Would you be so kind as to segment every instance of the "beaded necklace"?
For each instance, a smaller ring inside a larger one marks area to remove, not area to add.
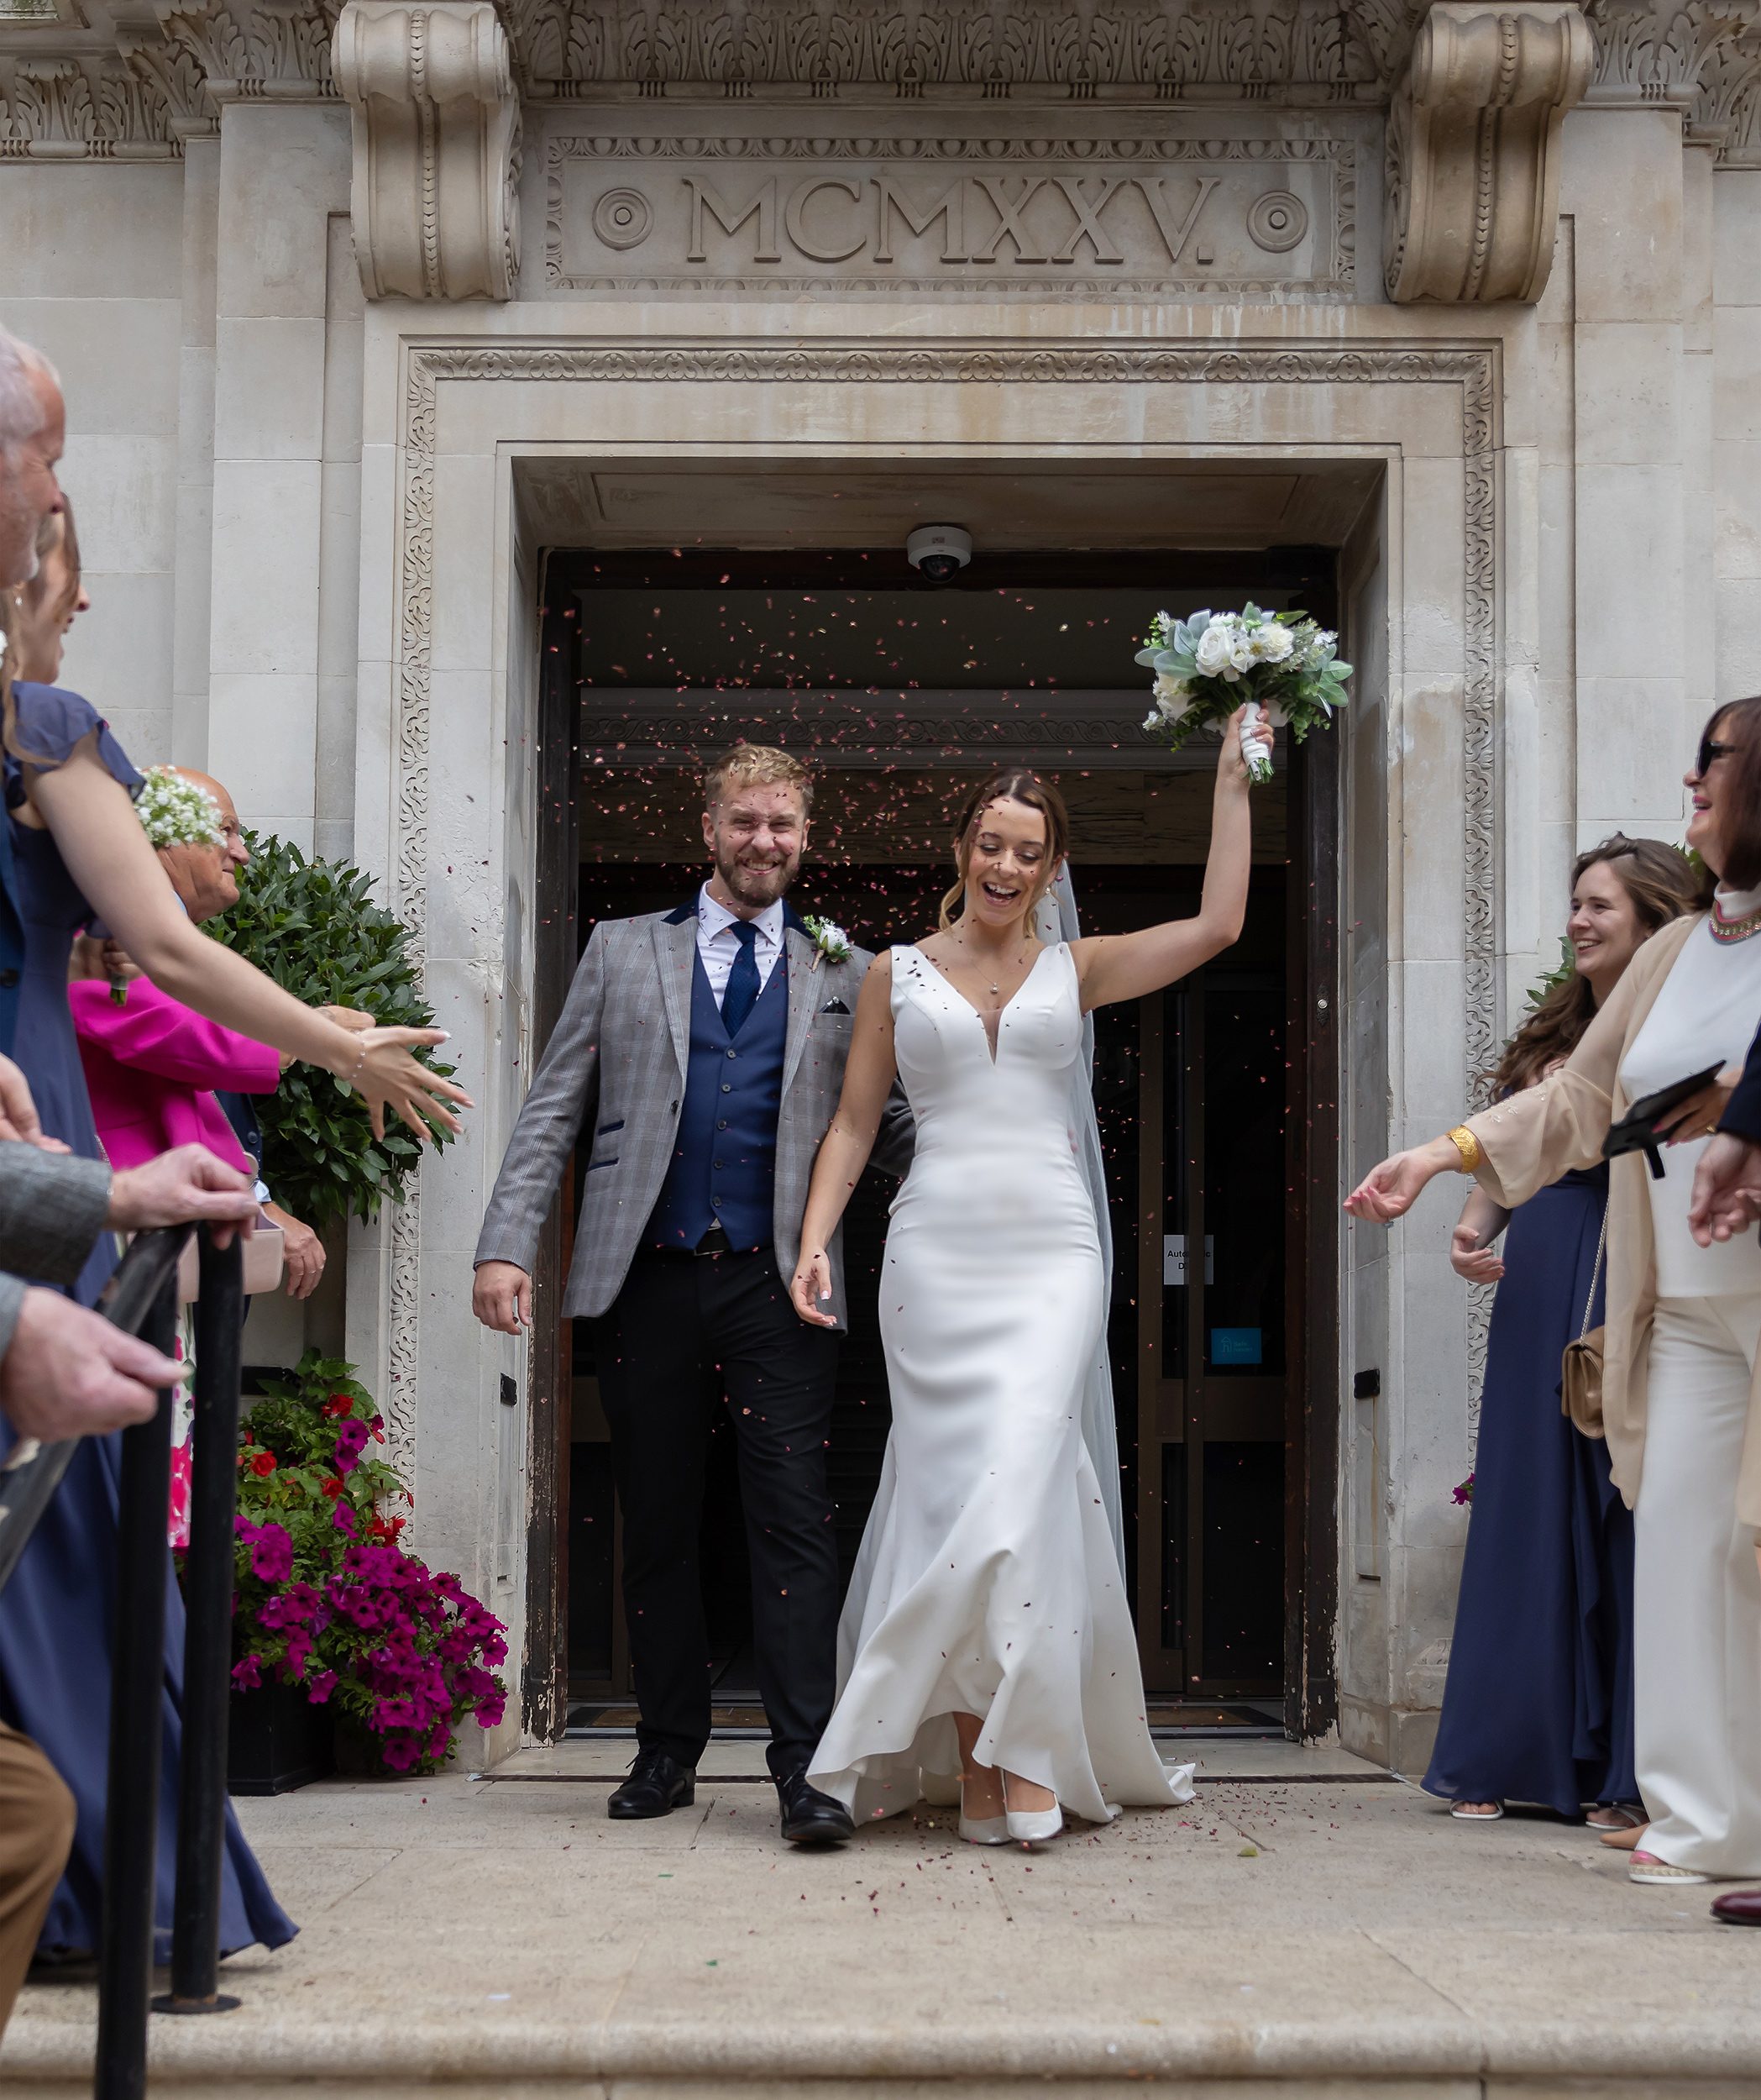
[[[1714,899],[1708,926],[1712,939],[1722,944],[1734,944],[1747,941],[1761,931],[1761,906],[1737,918],[1725,918],[1719,900]]]

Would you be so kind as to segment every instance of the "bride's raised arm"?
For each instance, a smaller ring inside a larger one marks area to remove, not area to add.
[[[1086,937],[1072,943],[1085,1012],[1105,1005],[1138,998],[1171,984],[1239,940],[1243,928],[1249,886],[1251,837],[1249,776],[1240,748],[1240,710],[1236,711],[1224,733],[1216,774],[1210,846],[1198,913],[1132,934]],[[1262,719],[1252,738],[1269,748],[1272,732]]]
[[[794,1307],[804,1321],[828,1327],[837,1323],[821,1305],[831,1296],[831,1268],[826,1249],[873,1151],[896,1074],[892,1005],[892,954],[889,949],[878,955],[866,974],[859,993],[840,1102],[816,1156],[803,1221],[800,1257],[790,1288]]]

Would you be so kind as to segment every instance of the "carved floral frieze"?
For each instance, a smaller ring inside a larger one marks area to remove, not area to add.
[[[526,98],[718,97],[1122,100],[1388,104],[1405,70],[1425,0],[492,0],[509,39],[513,77]],[[0,21],[0,156],[150,157],[176,154],[183,139],[213,127],[219,107],[229,99],[333,97],[330,46],[341,0],[152,0],[157,23],[113,0],[84,0],[76,17]],[[1691,132],[1730,165],[1761,165],[1761,0],[1584,0],[1596,45],[1592,100],[1664,102],[1680,106]]]
[[[1406,0],[1225,0],[1219,6],[1192,6],[1182,0],[501,0],[522,70],[528,80],[579,84],[645,83],[653,87],[706,86],[745,91],[780,87],[821,91],[878,86],[908,92],[962,87],[993,92],[1019,87],[1177,89],[1201,84],[1371,83],[1392,78],[1423,5]]]

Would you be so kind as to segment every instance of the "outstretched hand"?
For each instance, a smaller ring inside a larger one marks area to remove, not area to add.
[[[375,1138],[383,1138],[386,1105],[421,1139],[431,1138],[437,1126],[456,1136],[462,1126],[445,1105],[449,1102],[468,1108],[476,1105],[464,1089],[419,1063],[411,1053],[412,1047],[434,1046],[447,1040],[447,1032],[435,1028],[373,1027],[354,1031],[359,1063],[348,1081],[367,1104]]]
[[[805,1250],[790,1284],[791,1302],[799,1316],[806,1323],[826,1328],[836,1327],[836,1316],[825,1309],[831,1298],[831,1277],[829,1257],[822,1251],[809,1254]]]
[[[1450,1168],[1459,1157],[1449,1140],[1444,1138],[1397,1154],[1376,1165],[1346,1200],[1344,1207],[1348,1213],[1365,1221],[1391,1223],[1405,1215],[1431,1179]]]

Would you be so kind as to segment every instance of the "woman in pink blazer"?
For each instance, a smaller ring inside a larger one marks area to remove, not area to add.
[[[126,1004],[115,1004],[107,979],[70,983],[69,994],[97,1131],[115,1170],[127,1169],[186,1142],[200,1142],[231,1165],[254,1172],[213,1095],[216,1089],[251,1094],[273,1093],[283,1065],[280,1053],[200,1016],[137,974],[126,985]]]

